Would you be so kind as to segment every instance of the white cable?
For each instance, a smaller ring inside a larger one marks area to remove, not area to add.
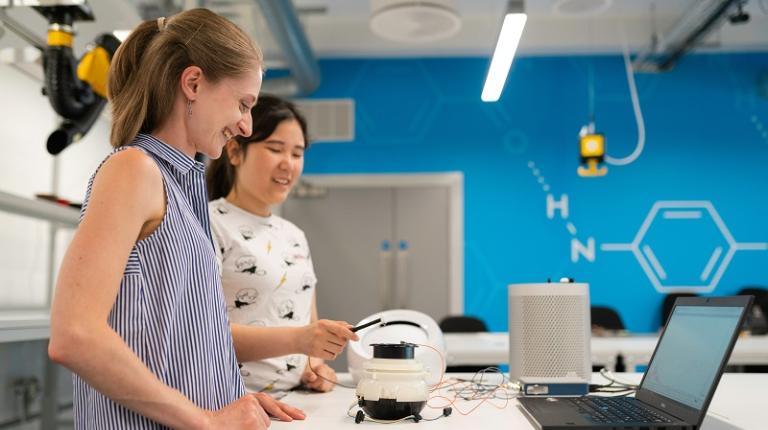
[[[606,368],[602,368],[599,373],[603,377],[609,381],[618,385],[626,387],[632,389],[637,389],[639,386],[636,384],[625,382],[619,380],[614,377],[612,372]]]
[[[643,151],[645,142],[645,127],[634,77],[634,73],[630,62],[628,49],[625,36],[622,47],[628,84],[634,113],[637,125],[638,135],[638,141],[634,150],[629,156],[622,158],[614,158],[606,154],[605,159],[608,164],[620,166],[628,165],[636,160]]]

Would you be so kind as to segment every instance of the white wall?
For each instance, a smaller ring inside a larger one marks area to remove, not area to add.
[[[0,190],[32,199],[36,193],[50,193],[57,189],[59,196],[73,201],[82,202],[89,177],[101,161],[111,150],[108,141],[109,125],[105,115],[99,119],[87,136],[79,142],[64,150],[58,157],[58,174],[55,175],[54,158],[47,153],[45,146],[48,135],[58,124],[58,118],[41,92],[42,83],[6,64],[0,64],[0,159]],[[45,222],[0,212],[0,305],[0,313],[15,308],[34,308],[45,305],[47,297],[47,263],[49,244],[49,224]],[[12,390],[12,384],[16,379],[36,377],[42,384],[47,345],[45,341],[0,344],[0,424],[19,418],[17,399]],[[71,401],[72,390],[68,372],[61,371],[59,387],[59,401],[65,404]],[[71,231],[59,231],[56,241],[56,258],[59,262],[71,237]],[[39,399],[33,404],[33,412],[39,411]]]
[[[87,181],[98,164],[109,151],[108,136],[109,125],[104,117],[100,118],[86,137],[66,150],[58,156],[58,176],[54,178],[54,157],[47,153],[45,146],[48,135],[58,124],[58,118],[41,92],[42,83],[6,64],[0,64],[0,92],[3,96],[0,102],[0,180],[0,190],[32,199],[36,193],[50,193],[54,191],[54,179],[57,183],[58,195],[73,201],[82,201]],[[0,309],[11,307],[35,307],[45,303],[47,273],[46,264],[48,249],[48,223],[0,212],[0,278],[2,282],[0,289]],[[61,233],[57,245],[61,250],[70,235]]]

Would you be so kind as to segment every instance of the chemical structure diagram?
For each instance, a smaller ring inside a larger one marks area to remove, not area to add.
[[[661,293],[678,292],[682,291],[701,293],[711,292],[715,289],[737,251],[768,251],[768,242],[737,242],[711,202],[704,200],[677,200],[673,201],[656,201],[648,212],[631,242],[625,243],[602,243],[599,247],[602,252],[631,252],[655,289]],[[527,164],[546,195],[546,214],[548,219],[554,219],[557,210],[571,236],[571,262],[576,263],[581,257],[592,264],[596,258],[596,242],[594,237],[588,237],[585,243],[578,239],[576,226],[569,220],[568,194],[561,194],[558,200],[550,191],[550,187],[532,160]],[[670,250],[669,241],[658,242],[666,236],[686,238],[672,244],[674,249]]]

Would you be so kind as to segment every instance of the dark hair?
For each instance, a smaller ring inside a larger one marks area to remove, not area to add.
[[[215,83],[223,78],[238,77],[262,67],[263,60],[261,51],[248,35],[230,21],[206,9],[191,9],[168,18],[146,21],[136,27],[118,49],[109,68],[108,85],[108,97],[112,104],[113,119],[110,139],[112,146],[119,147],[130,143],[139,132],[149,132],[161,125],[170,115],[178,89],[180,76],[186,67],[193,65],[200,67],[207,79]]]
[[[258,99],[257,104],[250,110],[253,121],[252,133],[249,137],[238,136],[234,138],[242,154],[245,155],[248,145],[261,142],[269,138],[283,121],[290,120],[296,120],[301,129],[305,144],[305,149],[308,149],[310,143],[308,138],[306,120],[293,103],[275,96],[265,94],[261,94]],[[214,200],[228,195],[234,185],[236,174],[236,168],[230,163],[226,148],[218,159],[212,160],[208,167],[207,174],[207,181],[209,200]]]

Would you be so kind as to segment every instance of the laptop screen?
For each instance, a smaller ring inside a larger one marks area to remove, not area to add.
[[[685,306],[677,305],[673,311],[653,359],[646,373],[642,387],[697,409],[701,409],[713,384],[741,317],[743,307],[699,306]]]

